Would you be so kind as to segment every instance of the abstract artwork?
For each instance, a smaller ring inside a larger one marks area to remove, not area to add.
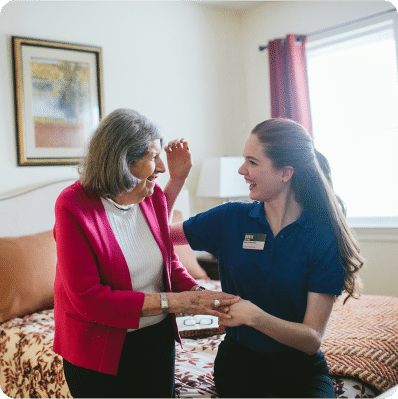
[[[13,51],[18,152],[18,165],[45,165],[78,164],[84,153],[85,145],[102,117],[102,86],[101,49],[97,47],[85,46],[81,45],[13,37]]]

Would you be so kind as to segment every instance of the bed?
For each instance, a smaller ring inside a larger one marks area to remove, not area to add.
[[[0,198],[0,326],[0,387],[7,396],[17,398],[42,397],[67,398],[71,396],[63,376],[62,359],[51,350],[54,334],[53,301],[52,285],[55,271],[55,245],[51,232],[54,221],[53,211],[55,200],[61,190],[73,181],[65,180],[32,188]],[[340,398],[388,396],[394,392],[398,384],[398,298],[383,296],[364,295],[358,300],[349,300],[344,307],[339,299],[335,305],[322,347],[328,362],[335,386],[336,396]],[[176,393],[178,398],[197,397],[218,397],[212,380],[213,366],[218,346],[224,335],[223,329],[218,326],[216,318],[206,317],[205,323],[198,324],[198,317],[184,316],[177,317],[184,346],[176,345]],[[206,263],[199,264],[201,256],[185,250],[178,255],[183,263],[195,278],[202,277],[199,271]],[[207,288],[221,290],[220,283],[212,273],[213,280],[197,280]]]

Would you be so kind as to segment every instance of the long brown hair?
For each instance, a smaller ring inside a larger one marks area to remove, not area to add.
[[[306,129],[301,125],[291,120],[274,118],[263,122],[255,127],[252,132],[264,146],[265,155],[272,160],[274,167],[278,169],[288,165],[294,168],[291,186],[294,192],[296,200],[307,210],[320,218],[327,218],[330,222],[334,229],[345,271],[344,284],[343,290],[348,294],[344,302],[350,297],[358,298],[360,283],[358,273],[364,262],[359,246],[348,226],[346,221],[344,204],[334,191],[330,174],[330,168],[326,158],[322,154],[315,150],[313,141]]]

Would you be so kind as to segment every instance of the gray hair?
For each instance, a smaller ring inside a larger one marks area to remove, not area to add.
[[[122,191],[130,191],[141,181],[130,173],[131,165],[145,156],[153,140],[158,139],[162,142],[162,137],[157,127],[144,116],[135,111],[127,109],[117,109],[104,118],[94,133],[88,145],[87,153],[79,167],[80,179],[83,186],[98,195],[114,197]]]

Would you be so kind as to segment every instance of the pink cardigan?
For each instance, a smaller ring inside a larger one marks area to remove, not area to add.
[[[126,261],[111,228],[101,198],[83,189],[79,181],[64,190],[58,198],[55,207],[55,217],[54,235],[57,246],[57,261],[54,291],[55,296],[54,305],[55,328],[54,351],[73,364],[105,373],[116,375],[119,361],[127,329],[138,329],[145,293],[132,291],[131,279]],[[166,200],[160,188],[156,184],[153,196],[144,199],[140,205],[163,256],[165,269],[164,278],[165,290],[178,292],[190,290],[196,283],[179,261],[173,249],[168,223]],[[175,321],[174,321],[176,341],[181,342]]]

